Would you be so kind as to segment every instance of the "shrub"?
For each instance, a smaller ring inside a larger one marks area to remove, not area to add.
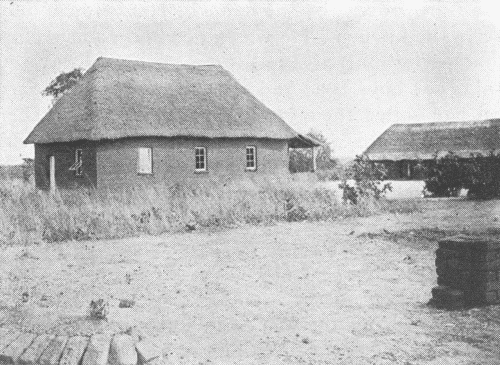
[[[467,175],[464,172],[464,162],[457,156],[453,152],[449,152],[447,155],[441,158],[437,158],[437,154],[434,155],[433,163],[428,169],[427,167],[424,191],[424,196],[443,197],[450,197],[457,196],[465,184],[465,179]]]
[[[480,154],[473,154],[467,159],[458,157],[455,153],[450,152],[445,156],[439,159],[436,154],[433,160],[433,164],[428,168],[424,191],[424,196],[441,197],[447,197],[458,196],[461,189],[468,189],[468,197],[479,199],[486,199],[500,197],[500,154],[494,154],[492,151],[487,157]]]
[[[386,176],[386,172],[382,164],[379,164],[372,161],[365,155],[357,155],[351,166],[346,169],[344,178],[339,186],[339,187],[343,192],[342,200],[345,202],[353,204],[357,204],[362,199],[372,198],[377,200],[384,196],[388,191],[392,191],[392,187],[390,183],[382,184]],[[353,180],[355,185],[350,185],[348,180]]]
[[[466,181],[465,188],[468,189],[468,196],[472,198],[483,199],[497,198],[500,197],[500,153],[495,154],[492,152],[487,156],[483,156],[479,154],[472,156],[467,172],[470,172],[470,176]]]

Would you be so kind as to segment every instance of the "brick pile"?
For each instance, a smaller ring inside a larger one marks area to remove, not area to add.
[[[439,247],[436,251],[436,269],[438,277],[438,285],[432,289],[432,304],[439,308],[454,309],[483,305],[500,303],[500,240],[490,238],[466,236],[461,235],[444,239],[439,241]]]
[[[20,331],[14,328],[0,327],[0,365],[162,365],[164,361],[160,350],[151,342],[147,340],[136,341],[130,336],[126,334],[95,334],[91,336],[57,336],[45,333],[39,334]]]

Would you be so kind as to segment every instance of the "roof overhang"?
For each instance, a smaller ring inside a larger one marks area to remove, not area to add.
[[[308,148],[317,147],[323,145],[324,143],[313,137],[306,135],[297,134],[297,136],[289,140],[289,147],[292,148]]]
[[[438,158],[442,158],[452,152],[459,158],[470,158],[472,154],[475,155],[480,154],[484,156],[488,156],[491,152],[496,153],[500,152],[500,150],[461,150],[459,151],[436,151],[432,153],[412,152],[397,152],[375,153],[365,153],[368,158],[373,161],[390,161],[413,160],[433,160],[436,155]]]

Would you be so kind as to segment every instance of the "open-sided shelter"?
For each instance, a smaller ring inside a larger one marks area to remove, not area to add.
[[[470,158],[471,154],[478,154],[487,155],[492,152],[498,152],[500,148],[500,118],[478,121],[450,122],[419,123],[415,124],[394,124],[372,143],[364,153],[373,161],[383,163],[387,169],[389,179],[419,179],[423,177],[418,165],[429,165],[435,156],[442,157],[451,152],[462,158]]]

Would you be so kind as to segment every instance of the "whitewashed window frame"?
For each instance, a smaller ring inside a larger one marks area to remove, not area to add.
[[[247,145],[245,149],[245,169],[248,171],[256,171],[257,169],[257,147],[253,145]],[[248,166],[250,161],[253,161],[253,165]],[[253,151],[250,154],[249,151]]]
[[[76,149],[75,152],[75,165],[74,163],[75,168],[74,170],[75,172],[75,176],[79,177],[83,176],[83,150],[81,149]]]
[[[207,148],[202,146],[196,146],[195,149],[195,172],[206,172],[208,171],[207,164]],[[203,167],[199,167],[199,166],[200,161],[201,163],[202,161]],[[203,153],[200,152],[203,151]]]

